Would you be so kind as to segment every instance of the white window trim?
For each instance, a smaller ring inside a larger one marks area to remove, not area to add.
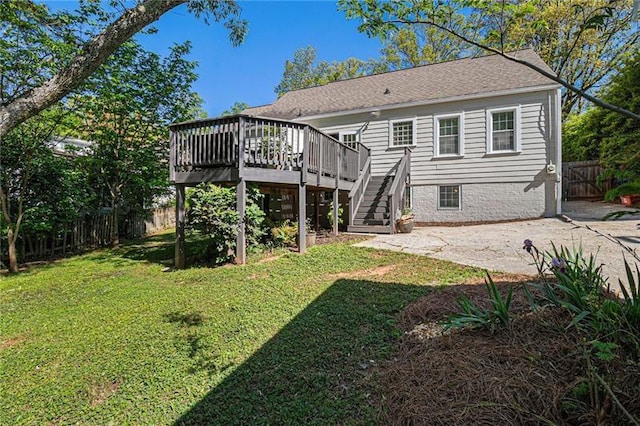
[[[504,154],[508,153],[513,154],[521,152],[521,105],[506,107],[486,109],[486,154]],[[514,150],[499,150],[497,151],[493,150],[493,113],[502,112],[506,112],[509,111],[514,111]]]
[[[356,135],[359,142],[360,136],[358,130],[342,130],[338,132],[339,136],[340,139],[338,140],[342,141],[342,136],[345,135]]]
[[[461,185],[457,184],[458,185],[452,184],[443,184],[441,185],[437,185],[437,210],[457,211],[461,211],[462,209],[462,190]],[[441,207],[440,188],[444,186],[457,186],[458,188],[458,207]]]
[[[408,118],[405,118],[389,120],[388,125],[388,132],[389,136],[388,141],[388,148],[394,149],[398,149],[406,147],[415,147],[417,144],[417,117],[412,117]],[[411,144],[399,145],[393,145],[393,124],[400,122],[406,122],[411,120],[412,124],[412,133],[413,139]]]
[[[464,111],[459,113],[436,115],[433,116],[433,124],[434,158],[460,158],[464,156]],[[440,154],[439,140],[440,138],[439,132],[440,128],[439,123],[441,119],[447,119],[450,118],[458,118],[458,138],[459,149],[457,154]]]
[[[347,130],[340,130],[339,133],[338,140],[342,143],[346,143],[344,142],[343,141],[343,136],[346,135],[356,135],[356,142],[359,143],[360,141],[360,132],[357,130],[351,130],[345,131]]]

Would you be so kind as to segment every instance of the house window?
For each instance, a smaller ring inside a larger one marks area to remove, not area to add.
[[[456,115],[434,116],[434,157],[459,156],[463,155],[464,121],[463,114],[454,114]]]
[[[389,122],[389,147],[406,146],[411,146],[415,144],[417,121],[416,119],[409,119],[405,120],[393,120]]]
[[[508,108],[489,110],[487,112],[487,153],[513,152],[520,152],[520,110],[518,106],[514,108]]]
[[[460,186],[456,185],[447,185],[443,186],[438,186],[438,203],[439,209],[460,209]]]
[[[357,132],[340,132],[340,141],[351,148],[356,149],[357,149],[357,145],[359,141],[359,138]]]

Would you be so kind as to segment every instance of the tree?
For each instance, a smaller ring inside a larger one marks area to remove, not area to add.
[[[580,137],[575,140],[569,139],[570,146],[584,147],[584,149],[596,151],[606,171],[607,176],[613,177],[621,182],[640,181],[640,122],[621,115],[600,107],[594,107],[587,111],[579,122],[575,131]],[[614,102],[630,110],[640,111],[640,52],[636,51],[635,55],[628,60],[618,74],[613,77],[610,82],[602,91],[602,98],[610,102]]]
[[[77,171],[69,160],[55,155],[52,149],[52,141],[62,120],[66,119],[66,113],[58,108],[49,111],[27,121],[14,128],[3,140],[0,158],[0,205],[2,213],[0,223],[7,233],[0,238],[6,238],[10,272],[18,272],[18,259],[16,244],[23,231],[35,233],[43,233],[51,231],[56,224],[72,221],[91,196],[86,184],[84,176]]]
[[[425,25],[455,37],[465,43],[488,52],[500,55],[508,60],[524,65],[560,84],[574,94],[602,107],[619,113],[640,121],[640,115],[636,113],[604,101],[592,95],[595,84],[584,88],[579,87],[583,82],[579,79],[575,81],[568,81],[535,65],[507,53],[516,45],[515,31],[516,23],[527,26],[528,30],[522,33],[532,34],[540,29],[550,26],[547,18],[534,19],[537,1],[522,2],[513,0],[505,1],[452,0],[445,3],[458,3],[462,5],[469,16],[479,16],[485,27],[476,36],[463,32],[452,26],[439,6],[444,1],[386,2],[379,2],[375,0],[339,0],[339,6],[349,18],[363,19],[359,29],[371,36],[380,36],[383,40],[399,28]],[[578,23],[578,34],[588,34],[614,21],[615,16],[626,16],[630,11],[630,0],[613,2],[606,6],[598,7],[587,13],[582,21]],[[608,36],[603,36],[611,53],[625,48],[610,30]],[[580,45],[580,39],[574,37],[568,46]],[[575,51],[570,47],[568,53]],[[629,20],[626,25],[631,25]]]
[[[221,116],[226,116],[239,114],[250,106],[246,103],[241,101],[236,101],[230,108],[222,112]]]
[[[413,25],[399,28],[391,32],[384,37],[384,47],[381,52],[383,55],[382,62],[388,65],[389,69],[400,69],[441,62],[457,59],[461,57],[477,54],[477,50],[467,43],[461,43],[459,39],[452,35],[427,25]],[[437,6],[444,23],[450,28],[454,28],[457,33],[473,35],[480,27],[476,18],[463,14],[459,4],[455,2],[444,3],[440,2]]]
[[[275,87],[275,92],[280,96],[290,91],[327,84],[330,82],[372,74],[378,71],[386,71],[386,66],[375,61],[364,61],[354,58],[349,58],[343,61],[337,62],[318,61],[316,49],[312,46],[295,50],[293,60],[285,62],[285,68],[281,82]]]
[[[80,136],[93,142],[91,152],[84,159],[87,170],[105,189],[114,218],[111,238],[113,247],[119,246],[118,226],[122,206],[139,210],[151,203],[154,197],[167,191],[168,123],[193,119],[193,114],[202,103],[198,95],[191,91],[191,86],[197,77],[195,71],[196,63],[183,58],[190,52],[190,43],[174,46],[168,56],[163,59],[157,54],[146,51],[135,41],[127,41],[117,51],[91,79],[82,95],[73,99],[75,105],[81,110],[84,121]]]
[[[234,0],[139,0],[133,8],[126,9],[114,20],[108,22],[108,16],[100,12],[94,25],[86,25],[91,14],[101,9],[98,2],[86,1],[77,13],[73,14],[67,12],[52,14],[42,5],[38,5],[32,0],[7,0],[0,3],[0,15],[3,19],[1,27],[3,34],[0,56],[5,59],[19,52],[28,52],[32,47],[36,53],[30,66],[22,66],[15,70],[15,78],[11,86],[14,90],[13,95],[2,99],[0,107],[0,138],[4,137],[14,127],[59,101],[76,89],[121,45],[142,29],[159,19],[161,15],[182,4],[187,4],[188,9],[197,16],[203,16],[206,20],[225,21],[224,25],[230,30],[231,41],[235,44],[241,42],[246,31],[246,22],[238,19],[239,9]],[[68,53],[59,55],[62,61],[55,61],[53,67],[40,67],[47,59],[47,55],[41,57],[40,52],[46,52],[49,45]],[[121,7],[122,3],[114,0],[110,3],[113,8]],[[89,39],[85,43],[84,34],[89,30]],[[23,29],[27,31],[27,35],[21,36]],[[6,33],[17,37],[5,37]],[[74,57],[68,54],[76,51]],[[107,25],[101,29],[101,24]]]
[[[591,93],[599,88],[629,57],[634,47],[640,39],[640,34],[632,21],[632,0],[613,2],[606,0],[578,0],[560,2],[553,0],[538,0],[531,2],[534,7],[520,15],[515,15],[509,22],[504,35],[507,51],[529,46],[534,48],[559,77],[586,92]],[[572,112],[583,111],[584,99],[571,90],[566,90],[563,95],[563,111],[565,116]],[[497,46],[497,40],[489,35],[488,40]],[[490,33],[495,35],[500,32]]]

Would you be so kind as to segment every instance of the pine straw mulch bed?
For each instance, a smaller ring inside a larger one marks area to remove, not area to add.
[[[399,325],[405,332],[393,361],[382,367],[381,377],[385,408],[385,423],[409,425],[530,424],[629,424],[628,420],[602,391],[600,395],[604,407],[599,414],[590,408],[588,391],[576,392],[587,384],[583,352],[579,345],[585,337],[574,328],[565,330],[571,319],[565,311],[547,308],[532,313],[520,285],[514,286],[512,331],[498,329],[493,335],[487,330],[454,330],[443,334],[440,322],[459,310],[455,301],[464,293],[479,306],[489,306],[485,285],[456,285],[435,291],[410,305],[400,314]],[[613,389],[624,406],[637,417],[640,413],[640,373],[636,364],[615,361],[609,365],[614,377]],[[509,282],[496,283],[505,295]]]

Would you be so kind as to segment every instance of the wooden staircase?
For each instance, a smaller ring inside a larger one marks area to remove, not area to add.
[[[396,232],[395,225],[397,215],[405,203],[405,191],[410,179],[411,149],[405,148],[402,158],[390,171],[387,175],[377,176],[371,176],[371,159],[369,155],[361,169],[360,175],[354,184],[349,194],[349,212],[350,224],[347,228],[349,232],[378,233],[387,233],[392,234]]]
[[[361,202],[357,210],[352,224],[348,228],[348,232],[387,233],[391,233],[390,222],[390,210],[388,193],[393,181],[394,176],[388,175],[386,176],[371,176],[365,191]]]

